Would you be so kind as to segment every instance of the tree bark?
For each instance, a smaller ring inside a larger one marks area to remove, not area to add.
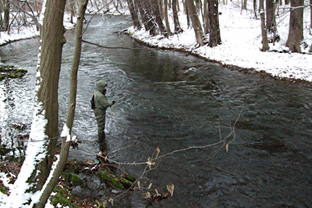
[[[269,39],[268,41],[271,43],[273,43],[280,40],[280,36],[278,34],[276,24],[276,18],[275,14],[276,6],[275,0],[266,0],[266,25],[267,33],[268,33],[270,38]]]
[[[81,50],[83,30],[83,25],[84,17],[88,2],[88,0],[79,0],[79,7],[77,20],[76,31],[75,45],[73,61],[72,66],[70,73],[70,89],[68,105],[68,111],[67,116],[66,125],[69,130],[69,135],[71,134],[71,130],[73,125],[74,118],[76,105],[77,85],[77,77],[81,54]],[[42,194],[39,202],[36,206],[36,208],[43,208],[45,205],[54,188],[57,184],[60,176],[61,175],[67,161],[71,141],[67,141],[66,138],[62,138],[62,143],[59,161],[54,171],[51,179],[46,186]]]
[[[198,16],[196,12],[196,9],[193,0],[186,0],[186,4],[188,12],[190,16],[192,23],[196,38],[198,44],[201,46],[205,45],[204,40],[203,32],[200,23]]]
[[[176,35],[177,34],[183,31],[180,25],[178,17],[177,2],[177,0],[172,0],[172,4],[173,16],[175,31]]]
[[[156,30],[155,26],[153,22],[152,16],[151,16],[146,8],[146,3],[149,3],[144,1],[146,0],[134,0],[135,3],[139,10],[140,14],[144,27],[146,31],[149,31],[150,35],[156,35]]]
[[[168,0],[164,0],[164,14],[166,26],[166,30],[169,37],[172,33],[170,27],[168,15]]]
[[[265,17],[264,4],[264,0],[260,0],[260,9],[261,25],[262,42],[262,47],[261,51],[265,51],[269,50],[268,40],[267,36],[267,32],[265,24]]]
[[[63,44],[66,42],[64,35],[65,30],[63,26],[63,19],[66,0],[60,0],[56,1],[52,0],[47,0],[44,5],[45,11],[44,13],[43,24],[40,31],[41,43],[41,49],[39,58],[39,62],[37,70],[36,91],[35,102],[35,113],[31,129],[29,142],[27,147],[25,160],[21,169],[19,176],[14,185],[15,186],[26,183],[29,187],[26,191],[24,186],[23,188],[15,191],[10,194],[11,201],[14,205],[14,199],[19,198],[24,195],[28,196],[28,198],[24,197],[23,200],[32,201],[30,193],[34,193],[42,189],[49,175],[55,152],[55,148],[58,137],[59,139],[58,122],[58,88]],[[30,171],[28,167],[33,168]],[[21,207],[18,205],[14,207]]]
[[[310,27],[312,30],[312,0],[310,0]]]
[[[9,25],[10,17],[9,19],[10,15],[10,1],[8,0],[4,0],[4,26],[3,26],[5,31],[6,31],[9,29]]]
[[[62,51],[63,45],[67,42],[64,36],[65,30],[63,24],[64,9],[66,0],[61,0],[57,1],[51,0],[47,0],[43,23],[40,33],[41,39],[41,54],[40,67],[39,69],[42,81],[37,94],[39,102],[42,102],[45,110],[45,117],[48,121],[45,132],[49,138],[57,138],[59,137],[58,122],[58,93],[59,77],[61,65]],[[52,139],[49,143],[48,150],[48,154],[45,160],[41,164],[39,170],[41,172],[38,184],[38,188],[41,189],[45,182],[49,174],[55,150],[56,139]]]
[[[204,0],[204,5],[203,3],[204,11],[204,16],[203,20],[204,30],[204,34],[208,34],[210,31],[210,24],[209,15],[208,8],[208,4],[207,0]]]
[[[303,39],[303,12],[304,0],[291,0],[291,5],[290,20],[290,24],[288,38],[286,44],[286,45],[292,52],[296,52],[300,53],[301,51],[300,44]]]
[[[220,44],[221,44],[221,39],[219,23],[219,17],[218,4],[218,0],[208,0],[208,8],[209,12],[210,26],[209,45],[210,47],[214,47]]]
[[[154,26],[156,22],[157,26],[158,24],[158,29],[160,30],[161,34],[162,34],[167,37],[168,35],[165,27],[162,20],[160,12],[159,5],[157,0],[149,0],[150,10],[151,8],[151,13],[153,17],[152,19],[154,22]]]
[[[129,9],[132,19],[134,27],[139,30],[141,29],[141,24],[140,24],[138,16],[136,12],[133,0],[127,0],[127,2]]]
[[[257,19],[257,0],[253,0],[253,7],[255,19]]]

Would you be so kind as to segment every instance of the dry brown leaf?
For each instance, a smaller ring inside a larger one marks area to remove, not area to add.
[[[158,157],[160,152],[160,148],[158,146],[156,149],[157,154],[156,152],[156,159]]]
[[[155,190],[157,197],[159,194],[158,190],[156,188]]]
[[[137,181],[138,189],[141,190],[140,181]]]
[[[114,201],[114,200],[115,199],[111,198],[109,200],[109,204],[110,202],[113,207]]]
[[[150,183],[147,189],[150,189],[152,187],[152,183]]]
[[[145,198],[151,198],[151,196],[150,192],[147,192],[145,196]]]
[[[167,189],[170,193],[172,197],[173,196],[174,188],[174,184],[170,184],[172,185],[167,185]]]
[[[103,203],[103,207],[106,208],[107,204],[107,200],[106,199]]]
[[[226,152],[230,151],[229,150],[229,144],[226,144]]]

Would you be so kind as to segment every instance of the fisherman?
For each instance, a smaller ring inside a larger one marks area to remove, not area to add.
[[[106,97],[106,90],[107,84],[103,81],[101,80],[96,83],[96,89],[97,89],[94,94],[94,99],[95,107],[94,111],[95,117],[97,121],[98,127],[98,136],[99,148],[100,152],[99,155],[105,157],[108,155],[106,143],[105,136],[105,131],[104,133],[105,127],[106,109],[111,106],[115,104],[115,101],[109,102]]]

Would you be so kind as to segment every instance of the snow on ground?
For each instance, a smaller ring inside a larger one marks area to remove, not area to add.
[[[222,44],[216,47],[212,48],[208,46],[197,47],[195,36],[192,28],[188,29],[185,15],[181,13],[179,15],[180,24],[184,31],[183,33],[166,38],[159,35],[152,37],[143,29],[137,32],[132,26],[127,30],[133,37],[150,45],[169,49],[174,48],[184,50],[200,56],[207,59],[217,61],[225,65],[236,66],[244,68],[252,68],[258,71],[263,71],[272,75],[285,78],[291,78],[304,80],[312,82],[312,55],[308,51],[312,43],[312,39],[309,19],[309,7],[306,8],[304,14],[304,41],[309,46],[301,50],[308,54],[272,52],[275,51],[287,51],[288,49],[285,45],[288,37],[289,13],[289,6],[279,8],[279,14],[277,21],[278,32],[282,39],[274,45],[270,43],[270,52],[261,52],[260,49],[262,47],[261,40],[261,36],[260,19],[255,19],[253,11],[249,10],[240,10],[238,2],[230,1],[227,5],[219,4],[219,11],[223,13],[220,16],[220,27]],[[253,6],[248,5],[250,9]],[[173,31],[173,26],[171,21],[172,29]]]
[[[9,34],[6,32],[0,32],[0,46],[4,45],[8,43],[13,42],[17,40],[19,40],[31,38],[39,35],[39,31],[36,31],[36,27],[34,26],[30,27],[23,27],[19,29],[11,29],[10,33]]]

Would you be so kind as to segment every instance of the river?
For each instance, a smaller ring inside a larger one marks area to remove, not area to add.
[[[107,46],[125,47],[133,49],[107,49],[84,43],[78,78],[77,106],[73,132],[82,142],[78,149],[71,150],[70,158],[89,160],[98,152],[96,123],[89,102],[95,89],[95,82],[101,79],[108,83],[107,99],[117,101],[115,105],[107,111],[107,140],[111,159],[120,162],[143,162],[154,155],[158,146],[161,155],[169,154],[156,163],[155,169],[145,174],[141,184],[144,189],[152,182],[151,194],[156,189],[162,193],[166,192],[166,185],[173,184],[175,188],[173,196],[154,205],[158,207],[306,207],[312,207],[312,139],[311,84],[303,82],[280,81],[257,73],[248,74],[225,68],[184,53],[154,49],[139,44],[127,36],[117,32],[131,25],[131,21],[128,17],[116,16],[96,17],[92,21],[83,39]],[[16,123],[26,124],[26,134],[30,127],[33,107],[34,85],[38,48],[38,40],[34,39],[14,43],[0,48],[0,54],[2,63],[24,68],[30,72],[21,80],[0,81],[1,96],[0,113],[2,134],[14,136],[14,132],[6,131]],[[72,59],[74,30],[66,33],[67,42],[64,47],[59,91],[60,119],[60,129],[66,115],[70,67]],[[146,207],[146,202],[139,191],[129,193],[114,202],[121,207]],[[145,166],[135,165],[121,165],[122,168],[138,177],[143,173]]]

